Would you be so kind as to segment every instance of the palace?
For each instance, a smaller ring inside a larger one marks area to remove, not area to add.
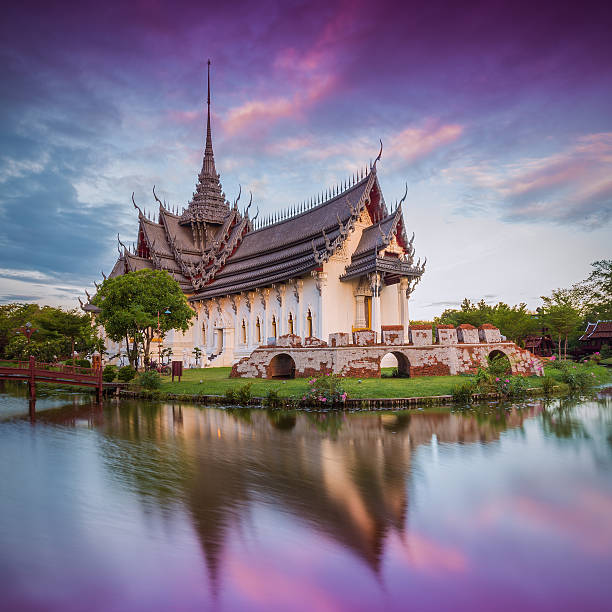
[[[227,201],[215,166],[210,115],[210,70],[209,66],[206,139],[202,166],[192,199],[182,211],[169,209],[154,195],[160,209],[155,219],[146,216],[131,197],[139,215],[138,242],[132,250],[120,243],[119,257],[111,273],[111,277],[146,268],[166,270],[177,280],[197,315],[187,333],[171,331],[163,341],[173,349],[173,358],[193,363],[193,348],[200,347],[204,364],[215,366],[229,366],[261,345],[273,344],[280,336],[291,334],[303,339],[327,338],[330,333],[369,329],[380,339],[382,325],[403,326],[408,343],[409,297],[424,272],[426,262],[415,261],[413,239],[408,239],[400,201],[392,210],[387,209],[378,179],[376,166],[383,149],[370,167],[314,199],[272,216],[264,222],[250,216],[251,202],[240,212],[238,205],[240,196],[231,204]],[[121,353],[121,346],[110,344],[109,353]]]

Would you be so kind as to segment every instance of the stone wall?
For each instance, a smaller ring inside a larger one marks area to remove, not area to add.
[[[330,334],[330,345],[315,338],[308,338],[301,347],[297,342],[258,348],[233,366],[231,377],[271,377],[270,363],[279,355],[285,363],[289,357],[294,363],[296,377],[316,376],[330,372],[343,376],[358,377],[380,377],[381,359],[390,352],[404,362],[408,362],[408,371],[411,376],[449,375],[477,372],[478,367],[487,365],[487,359],[493,351],[504,353],[509,359],[513,374],[527,375],[540,374],[541,362],[537,357],[513,343],[502,341],[498,330],[492,326],[484,328],[485,335],[494,339],[488,342],[468,343],[459,341],[459,335],[454,328],[443,327],[438,338],[440,343],[432,344],[430,335],[428,344],[397,344],[398,334],[404,333],[402,329],[388,329],[388,335],[383,334],[384,343],[375,344],[372,338],[362,331],[354,332],[354,344],[347,344],[347,334]],[[479,330],[464,328],[460,333],[463,338],[474,338],[472,333]],[[417,342],[426,339],[417,335]],[[416,333],[427,329],[415,329]]]

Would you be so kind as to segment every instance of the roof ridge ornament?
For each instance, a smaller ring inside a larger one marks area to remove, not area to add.
[[[376,166],[377,162],[381,159],[383,150],[383,144],[382,139],[379,139],[380,143],[380,149],[378,154],[376,158],[371,166],[371,171],[374,172],[376,171]]]
[[[145,217],[144,216],[143,212],[140,207],[136,204],[134,196],[135,196],[135,192],[133,192],[131,197],[134,208],[136,208],[139,212],[139,216]]]
[[[160,208],[164,208],[164,207],[162,203],[157,196],[155,192],[155,185],[153,185],[153,194],[155,199],[159,204]]]

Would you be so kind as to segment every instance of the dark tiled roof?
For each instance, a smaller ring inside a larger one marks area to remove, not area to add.
[[[343,241],[347,232],[346,226],[354,220],[359,208],[363,209],[368,195],[376,182],[376,175],[373,171],[363,179],[337,196],[316,207],[278,223],[247,233],[233,255],[229,257],[225,266],[218,272],[213,281],[191,299],[211,297],[244,291],[284,281],[305,274],[321,265],[321,260],[317,260],[317,255],[321,256],[327,250],[329,245],[338,247]]]
[[[598,321],[595,323],[588,323],[587,328],[584,333],[579,339],[585,341],[596,339],[601,339],[612,338],[612,321]]]

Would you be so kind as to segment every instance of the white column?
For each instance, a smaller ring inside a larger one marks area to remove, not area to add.
[[[380,274],[376,273],[370,274],[370,280],[372,292],[372,329],[375,333],[375,341],[379,342],[381,338],[381,310],[380,301],[381,281]]]
[[[400,324],[403,325],[404,341],[407,345],[409,342],[409,326],[410,322],[409,317],[409,306],[408,302],[409,278],[402,277],[398,285],[398,295],[400,307],[399,311],[400,313]]]
[[[304,340],[305,334],[304,323],[303,319],[304,315],[303,310],[303,287],[304,283],[301,279],[297,281],[297,298],[298,302],[296,315],[294,323],[295,329],[295,334],[301,336],[302,340]]]
[[[355,326],[358,329],[366,327],[366,312],[365,295],[355,295],[355,305],[356,309]]]

